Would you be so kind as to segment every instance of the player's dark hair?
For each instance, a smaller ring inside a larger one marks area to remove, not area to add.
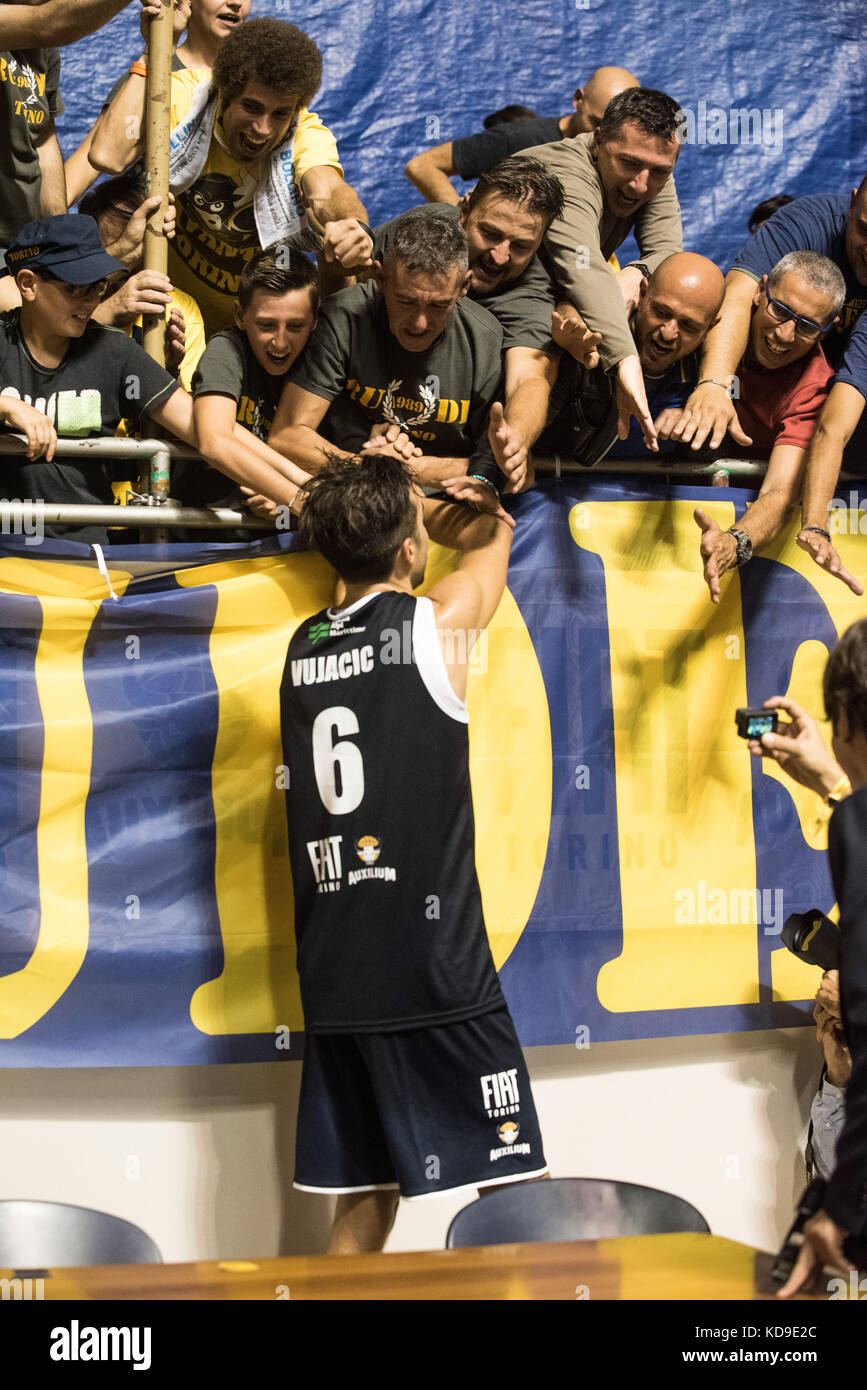
[[[331,455],[326,466],[304,486],[305,499],[299,522],[299,537],[302,543],[319,550],[346,582],[378,582],[389,578],[398,551],[404,540],[416,533],[416,507],[409,468],[404,460],[383,455],[371,454],[346,459]]]
[[[485,117],[483,123],[484,129],[492,129],[499,125],[506,124],[516,121],[534,118],[538,119],[538,113],[531,109],[519,104],[509,104]]]
[[[213,80],[225,106],[240,95],[249,82],[256,82],[275,91],[290,93],[297,98],[299,106],[308,106],[320,85],[322,76],[322,56],[315,42],[294,25],[269,17],[261,17],[238,25],[222,44],[213,67]]]
[[[384,269],[399,261],[410,269],[436,275],[447,275],[457,270],[463,275],[468,269],[468,250],[465,236],[459,222],[442,216],[420,212],[412,212],[402,216],[395,222],[382,258]]]
[[[247,263],[241,275],[237,297],[243,310],[248,309],[257,290],[263,290],[276,295],[282,295],[295,290],[307,289],[310,294],[311,306],[315,314],[320,305],[320,284],[318,270],[314,263],[301,252],[278,247],[258,251]]]
[[[639,87],[626,89],[613,97],[607,106],[598,129],[598,139],[604,142],[619,134],[625,121],[632,122],[647,134],[665,141],[674,141],[677,137],[681,109],[676,101],[663,92],[653,89]]]
[[[559,178],[551,174],[540,161],[533,157],[519,154],[511,156],[481,174],[469,197],[467,207],[469,211],[488,194],[495,193],[526,208],[530,212],[541,217],[547,230],[553,220],[562,216],[564,207],[564,190]]]
[[[753,233],[777,211],[782,207],[794,201],[791,195],[775,195],[757,204],[750,214],[748,224],[749,233]]]
[[[858,731],[867,736],[867,619],[860,619],[847,628],[830,654],[823,676],[823,692],[826,716],[835,725],[841,712],[845,712],[850,732]]]

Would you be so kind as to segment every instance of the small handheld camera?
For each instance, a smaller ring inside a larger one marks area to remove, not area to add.
[[[776,733],[778,725],[778,711],[761,708],[743,708],[736,709],[736,722],[738,735],[746,740],[758,739],[765,733]]]

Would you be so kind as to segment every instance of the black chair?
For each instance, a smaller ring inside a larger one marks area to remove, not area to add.
[[[0,1200],[0,1267],[21,1270],[85,1265],[129,1264],[163,1262],[157,1245],[141,1228],[121,1218],[95,1210],[69,1204],[32,1200]]]
[[[709,1232],[710,1228],[700,1212],[684,1199],[655,1188],[625,1182],[588,1178],[561,1178],[525,1182],[493,1189],[456,1213],[447,1232],[446,1248],[483,1245],[609,1238],[678,1232]]]

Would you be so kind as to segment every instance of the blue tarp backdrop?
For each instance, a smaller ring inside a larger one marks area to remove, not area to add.
[[[554,7],[545,0],[490,0],[477,6],[449,0],[253,0],[252,16],[271,15],[291,21],[310,34],[324,53],[324,80],[313,107],[336,134],[347,178],[357,189],[376,223],[420,201],[402,168],[421,149],[481,129],[484,116],[506,102],[519,102],[549,116],[569,112],[572,92],[600,64],[625,65],[646,85],[668,91],[692,117],[689,142],[681,154],[675,179],[684,213],[684,245],[727,266],[745,237],[748,213],[757,202],[774,193],[844,192],[867,174],[867,7],[862,0],[760,0],[706,0],[698,6],[683,0],[566,0]],[[102,30],[63,52],[63,95],[67,110],[58,124],[64,155],[69,155],[89,128],[113,82],[142,50],[135,3]]]

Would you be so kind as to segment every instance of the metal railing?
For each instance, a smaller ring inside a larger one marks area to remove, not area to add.
[[[58,439],[55,451],[56,458],[78,458],[96,456],[141,463],[149,481],[149,492],[133,494],[134,501],[122,505],[60,504],[44,501],[0,500],[0,516],[13,529],[33,520],[52,525],[92,525],[161,531],[176,527],[195,529],[243,529],[270,532],[284,527],[246,511],[224,508],[195,508],[183,506],[169,496],[170,469],[172,460],[204,461],[195,449],[173,441],[119,437],[79,439]],[[631,460],[604,460],[587,469],[564,457],[535,459],[536,476],[551,477],[570,475],[598,476],[606,474],[647,475],[663,481],[670,477],[710,481],[711,486],[728,487],[732,475],[754,482],[763,478],[768,466],[765,460],[721,458],[706,463],[662,457]],[[27,442],[23,435],[11,434],[0,435],[0,455],[25,455]],[[848,480],[851,475],[841,472],[841,479]]]

